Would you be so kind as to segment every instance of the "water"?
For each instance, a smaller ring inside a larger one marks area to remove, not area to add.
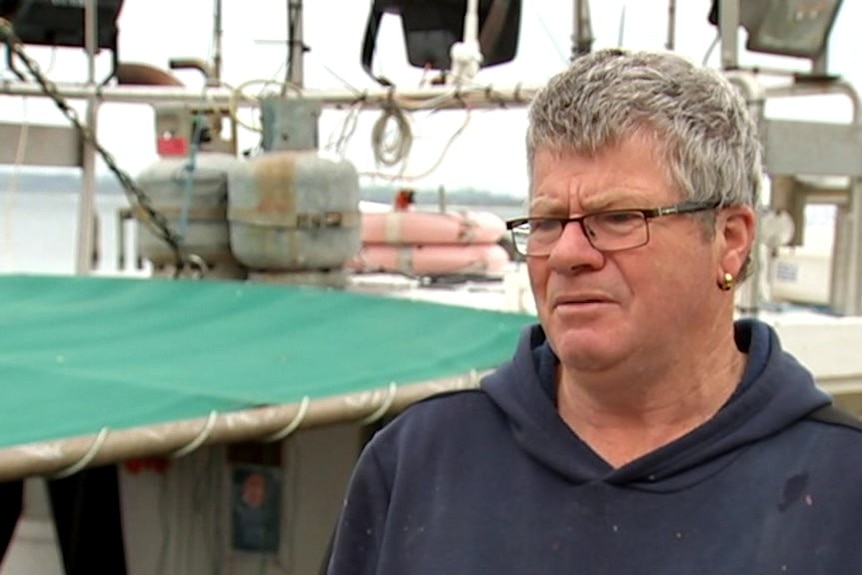
[[[77,255],[78,215],[81,195],[76,191],[41,191],[6,189],[0,188],[0,273],[74,274]],[[136,225],[129,220],[124,225],[125,244],[124,251],[126,266],[121,268],[118,258],[120,254],[119,238],[120,224],[118,217],[119,211],[130,206],[128,199],[121,193],[110,192],[97,194],[95,204],[98,220],[98,233],[96,237],[98,256],[95,273],[111,275],[143,273],[130,267],[135,257],[134,241]],[[469,206],[452,204],[446,207],[450,211],[491,211],[505,220],[522,214],[521,206]],[[437,204],[416,206],[423,210],[438,210]]]
[[[49,192],[17,191],[13,189],[0,189],[0,273],[74,274],[78,239],[78,215],[81,197],[75,192]],[[95,270],[102,273],[117,273],[121,271],[118,265],[117,232],[119,228],[117,220],[119,210],[128,207],[129,203],[123,194],[98,194],[95,201],[99,232],[96,241],[99,257]]]
[[[446,211],[455,212],[488,211],[495,214],[502,219],[506,220],[522,216],[524,215],[524,210],[521,206],[501,205],[480,206],[453,204],[445,206]],[[439,205],[424,204],[416,205],[416,209],[423,211],[440,211]]]
[[[8,186],[0,188],[0,273],[28,273],[75,274],[80,196],[77,191],[54,191],[46,192],[16,189]],[[122,193],[108,192],[96,194],[95,204],[98,220],[98,233],[95,239],[99,255],[94,272],[102,274],[134,274],[147,273],[147,269],[137,270],[129,266],[135,261],[134,245],[135,225],[128,220],[124,227],[126,242],[124,248],[126,267],[121,267],[118,258],[121,249],[118,243],[120,227],[118,217],[119,211],[129,206],[129,200]],[[831,248],[834,206],[808,206],[806,214],[806,247],[818,253],[828,253]],[[453,204],[446,207],[451,211],[492,211],[504,220],[523,215],[523,208],[517,205],[470,206]],[[423,204],[416,207],[422,210],[438,210],[437,204]]]

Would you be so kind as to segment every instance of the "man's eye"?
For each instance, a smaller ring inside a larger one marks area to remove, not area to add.
[[[552,219],[537,219],[533,220],[530,220],[530,232],[548,232],[556,230],[559,226],[559,221]]]
[[[614,213],[601,214],[601,218],[602,222],[610,224],[623,224],[632,223],[642,218],[641,214],[638,212],[618,212]]]

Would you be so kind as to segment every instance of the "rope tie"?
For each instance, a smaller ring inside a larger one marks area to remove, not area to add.
[[[268,442],[273,442],[281,440],[289,436],[298,429],[305,418],[309,409],[310,401],[309,396],[304,396],[301,401],[300,405],[294,418],[282,429],[270,435],[263,438],[263,441]]]
[[[53,479],[61,479],[75,474],[87,467],[95,457],[104,444],[109,432],[108,427],[103,427],[98,434],[89,448],[79,460],[73,464],[59,471],[52,476]]]
[[[368,425],[375,422],[383,417],[391,407],[395,398],[397,390],[397,386],[394,381],[389,384],[387,391],[387,395],[377,410],[361,420],[360,419],[360,424],[364,425]]]
[[[177,459],[183,457],[191,453],[200,447],[210,435],[216,423],[218,414],[217,410],[212,410],[209,415],[207,420],[201,430],[193,440],[183,447],[180,448],[170,454],[170,458]]]

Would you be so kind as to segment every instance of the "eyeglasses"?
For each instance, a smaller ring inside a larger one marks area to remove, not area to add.
[[[636,248],[645,245],[649,242],[649,219],[671,215],[692,213],[716,209],[721,202],[696,202],[688,201],[673,205],[651,209],[632,209],[603,211],[570,218],[544,217],[530,217],[513,219],[506,222],[507,229],[511,231],[513,242],[518,253],[527,256],[548,256],[561,236],[566,225],[574,222],[579,223],[586,238],[595,249],[604,252],[613,252]]]

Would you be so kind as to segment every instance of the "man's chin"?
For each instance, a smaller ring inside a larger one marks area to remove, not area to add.
[[[552,339],[552,346],[561,362],[565,367],[579,371],[592,372],[607,370],[619,364],[624,355],[620,346],[619,337],[615,338],[608,330],[584,329],[569,329]]]

